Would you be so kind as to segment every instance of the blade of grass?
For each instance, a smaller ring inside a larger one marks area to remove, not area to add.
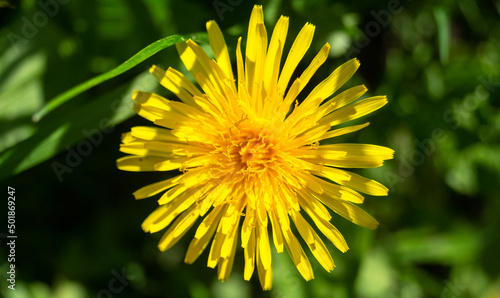
[[[58,179],[73,171],[89,155],[101,145],[117,124],[134,115],[129,97],[132,91],[144,85],[144,77],[152,78],[150,74],[145,71],[129,82],[117,86],[100,95],[94,100],[80,105],[76,108],[69,105],[63,105],[48,116],[42,119],[36,126],[37,131],[33,135],[0,153],[0,181],[18,174],[39,164],[53,157],[66,149],[66,154],[46,165],[49,169],[49,175],[43,179]],[[80,147],[85,148],[86,152],[81,151]],[[69,148],[76,145],[73,150]]]
[[[449,14],[443,7],[438,7],[434,9],[434,16],[436,20],[437,28],[438,40],[439,52],[440,60],[443,65],[448,63],[450,48],[451,33],[450,24],[450,19]]]
[[[183,42],[189,39],[206,39],[206,33],[198,33],[200,34],[188,35],[173,35],[166,37],[154,42],[143,49],[126,61],[115,68],[107,72],[97,76],[74,87],[57,96],[51,100],[37,112],[33,114],[32,119],[33,122],[37,122],[49,113],[61,105],[78,95],[91,88],[117,76],[121,74],[135,66],[158,52],[179,42]]]

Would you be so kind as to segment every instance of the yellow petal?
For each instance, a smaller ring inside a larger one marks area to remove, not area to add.
[[[272,263],[271,251],[270,247],[269,238],[267,230],[267,225],[265,226],[260,226],[257,230],[256,228],[257,234],[258,251],[260,259],[260,260],[265,271],[271,269]]]
[[[282,230],[284,238],[284,243],[287,250],[291,258],[295,265],[297,265],[301,260],[301,248],[300,244],[295,237],[292,232],[290,228],[291,227],[283,227],[282,225]]]
[[[326,133],[317,139],[317,141],[319,141],[339,136],[353,132],[357,131],[366,127],[371,123],[368,122],[363,124],[345,127],[333,130]]]
[[[203,74],[204,76],[208,76],[207,75],[201,64],[200,64],[196,55],[192,48],[188,46],[187,42],[182,42],[175,45],[181,59],[183,63],[187,69],[191,74],[194,78],[199,73]]]
[[[229,256],[227,258],[223,258],[220,262],[218,266],[218,279],[222,281],[227,281],[230,275],[233,266],[236,248],[236,246],[238,238],[238,233],[236,228],[235,228],[233,233],[226,242],[230,245],[231,245],[230,252]]]
[[[343,173],[349,176],[349,178],[345,179],[340,175],[336,177],[330,175],[329,177],[325,177],[331,179],[330,177],[335,178],[337,180],[332,180],[340,184],[361,192],[372,195],[377,196],[386,196],[388,192],[388,189],[377,181],[363,177],[357,174],[347,171],[342,170],[338,170],[338,173]]]
[[[288,91],[285,98],[282,103],[280,107],[279,113],[283,120],[285,117],[288,113],[290,109],[290,105],[294,102],[300,91],[301,87],[301,81],[298,77],[292,85]]]
[[[139,104],[141,103],[134,103],[134,110],[141,116],[149,120],[158,125],[172,129],[184,124],[193,125],[193,123],[196,123],[194,119],[187,117],[176,111],[168,107],[168,110],[161,108],[156,107],[149,103]]]
[[[217,107],[208,97],[206,94],[200,97],[196,96],[195,95],[194,99],[197,104],[198,105],[207,113],[215,117],[220,117],[221,113],[221,107]]]
[[[177,185],[176,183],[173,183],[174,178],[169,179],[154,183],[141,188],[133,193],[135,199],[141,199],[150,197],[155,195],[161,192],[173,187]]]
[[[295,211],[291,211],[290,213],[291,217],[301,236],[308,245],[314,245],[315,240],[313,234],[314,231],[308,228],[309,226],[306,220],[301,216],[299,212]]]
[[[243,203],[240,201],[238,206],[230,206],[224,214],[219,222],[216,234],[210,250],[207,266],[213,268],[217,265],[222,266],[226,266],[230,264],[220,265],[219,262],[231,257],[234,253],[235,246],[234,245],[237,235],[236,229],[237,229]],[[228,272],[222,272],[218,272],[224,276],[228,276]],[[229,267],[225,267],[227,271]]]
[[[246,210],[245,219],[244,219],[241,232],[242,242],[241,246],[244,248],[248,245],[253,230],[254,220],[254,215],[255,213],[253,209],[250,209],[247,205]]]
[[[228,51],[224,37],[218,25],[215,21],[209,21],[206,25],[207,30],[209,37],[209,42],[216,59],[218,63],[224,72],[227,78],[229,78],[231,81],[234,80],[231,63]]]
[[[146,232],[154,233],[163,229],[167,226],[181,213],[190,207],[195,201],[189,196],[182,196],[168,204],[160,206],[152,213],[145,220],[142,225],[143,230]]]
[[[201,222],[196,231],[195,238],[198,239],[202,238],[210,229],[211,228],[217,226],[217,224],[222,216],[225,212],[228,206],[229,205],[221,205],[214,207],[214,208],[210,213],[209,215],[205,217],[205,219]]]
[[[231,257],[234,253],[235,246],[237,234],[238,227],[235,223],[232,228],[227,235],[225,240],[221,247],[221,253],[220,255],[221,259],[226,259]]]
[[[134,112],[135,112],[142,117],[152,122],[153,122],[158,119],[162,119],[162,110],[153,108],[151,107],[148,108],[143,106],[139,103],[134,103],[133,108]]]
[[[341,184],[340,181],[347,181],[352,178],[351,177],[346,171],[334,168],[328,167],[324,167],[320,170],[322,171],[314,172],[321,176],[325,178],[327,178],[337,183]]]
[[[137,141],[137,138],[132,136],[131,132],[126,132],[128,133],[123,133],[121,137],[122,144],[123,142],[124,144],[133,142]]]
[[[263,77],[264,87],[266,91],[267,96],[271,98],[279,98],[279,96],[275,96],[276,85],[278,80],[280,63],[283,51],[283,47],[286,39],[288,29],[289,21],[288,17],[281,16],[276,24],[273,32],[271,38],[269,45],[268,52],[266,57],[265,68],[266,70]]]
[[[283,236],[280,228],[279,227],[279,223],[274,211],[271,211],[269,215],[270,215],[271,227],[272,225],[273,240],[276,250],[279,253],[283,252]]]
[[[207,264],[207,266],[211,268],[215,268],[216,267],[220,259],[221,249],[227,235],[224,234],[220,231],[222,227],[223,226],[219,223],[214,239],[212,242],[211,248],[209,254]]]
[[[244,270],[244,279],[248,281],[251,277],[253,273],[255,266],[255,255],[256,251],[255,246],[256,242],[255,241],[255,234],[253,231],[254,229],[252,228],[249,233],[247,244],[244,248],[244,257],[245,261]]]
[[[319,215],[315,209],[311,207],[311,200],[307,200],[300,196],[299,200],[305,212],[309,215],[316,225],[323,235],[324,234],[340,251],[345,252],[349,249],[345,240],[341,233],[327,220],[324,219],[323,216]]]
[[[117,160],[117,168],[121,170],[128,171],[138,172],[139,171],[155,171],[154,165],[166,159],[163,157],[141,156],[126,156]]]
[[[265,65],[267,45],[267,33],[265,27],[263,23],[257,23],[257,39],[255,45],[251,45],[247,44],[247,46],[255,46],[256,60],[254,64],[250,63],[250,65],[247,64],[247,70],[248,72],[252,71],[253,66],[253,86],[249,86],[249,92],[253,99],[253,101],[256,105],[255,110],[258,113],[262,113],[262,109],[263,99],[261,95],[262,85],[262,81],[265,69]]]
[[[242,93],[242,90],[246,90],[245,85],[246,85],[245,72],[245,68],[243,62],[242,52],[241,47],[242,38],[241,37],[238,39],[236,51],[237,67],[238,88],[238,93]]]
[[[317,112],[318,116],[318,119],[328,114],[337,109],[341,108],[346,105],[353,102],[363,95],[368,89],[364,85],[360,85],[348,89],[342,92],[326,102],[320,106]]]
[[[132,98],[135,102],[139,103],[144,106],[147,106],[156,108],[161,109],[167,111],[171,111],[171,109],[169,105],[170,100],[167,99],[157,94],[149,92],[139,91],[135,90],[133,93]]]
[[[184,261],[189,264],[193,263],[202,253],[215,233],[217,227],[220,219],[228,206],[219,205],[213,209],[209,215],[205,217],[205,218],[199,226],[194,237],[191,242],[186,253],[185,259]]]
[[[169,171],[178,169],[182,167],[184,162],[185,162],[189,159],[185,158],[175,158],[177,159],[172,159],[164,161],[162,161],[156,164],[155,165],[154,167],[156,171]]]
[[[176,186],[165,193],[162,196],[158,201],[159,205],[161,205],[169,203],[180,195],[183,194],[188,194],[189,185],[183,184]],[[195,190],[190,190],[189,193],[191,193]],[[173,181],[175,182],[177,177],[176,176]]]
[[[327,123],[332,126],[336,125],[352,120],[356,119],[372,112],[380,108],[386,104],[387,100],[386,96],[376,96],[374,97],[368,98],[349,105],[335,111],[326,116],[321,119],[320,124]]]
[[[206,96],[209,102],[216,108],[216,112],[212,115],[216,116],[220,116],[222,114],[226,111],[228,106],[226,98],[219,92],[208,78],[199,73],[195,76],[202,89],[206,92]],[[199,105],[198,98],[199,97],[195,97],[195,102],[196,100]],[[204,106],[201,107],[204,108]]]
[[[303,239],[305,240],[314,256],[324,268],[326,271],[330,272],[335,266],[332,258],[326,247],[323,242],[305,219],[301,216],[299,212],[291,212],[292,217],[299,232]]]
[[[173,135],[172,136],[171,130],[155,127],[139,126],[135,126],[137,127],[132,127],[131,131],[131,135],[138,138],[145,140],[157,141],[176,142],[183,142],[180,139]]]
[[[197,78],[198,74],[208,78],[218,92],[222,94],[221,78],[218,77],[217,74],[211,66],[210,59],[200,46],[191,40],[187,40],[186,45],[191,49],[194,56],[193,58],[196,62],[196,63],[200,65],[203,70],[193,74],[194,77]]]
[[[363,144],[335,144],[333,145],[321,145],[316,149],[308,150],[310,155],[303,155],[303,158],[311,162],[322,163],[329,166],[355,168],[370,168],[382,166],[384,160],[391,159],[393,158],[394,150],[382,146]]]
[[[316,180],[321,186],[323,190],[331,196],[341,200],[349,201],[355,203],[363,203],[364,197],[357,192],[347,187],[331,183],[318,178]]]
[[[155,65],[153,65],[149,70],[160,83],[163,86],[169,90],[176,95],[179,99],[188,104],[192,106],[196,106],[192,98],[194,95],[198,96],[202,94],[192,83],[179,72],[171,68],[166,71]]]
[[[292,148],[297,148],[305,145],[309,145],[322,139],[323,137],[331,127],[330,125],[324,125],[320,126],[316,126],[298,135],[294,138],[289,141],[288,145]]]
[[[318,183],[313,175],[307,172],[303,173],[304,172],[300,172],[296,174],[297,178],[301,179],[301,182],[302,180],[304,186],[305,186],[309,189],[317,193],[323,193],[323,190],[320,184]]]
[[[280,76],[278,82],[278,87],[281,92],[285,91],[287,87],[291,77],[297,66],[305,54],[311,44],[315,29],[315,26],[309,23],[306,23],[297,36],[293,44],[287,57]]]
[[[277,209],[284,211],[290,209],[300,210],[300,207],[297,200],[297,196],[295,192],[290,190],[288,186],[284,183],[283,187],[279,189],[279,190],[278,194],[281,199],[281,202],[283,202],[283,209]],[[287,174],[286,175],[284,171],[281,172],[283,179],[284,177],[288,184],[290,184],[294,183],[292,190],[293,189],[300,189],[301,187],[300,183],[298,182],[296,178],[291,175]]]
[[[292,232],[288,229],[283,231],[285,242],[285,246],[291,257],[299,272],[306,281],[308,281],[314,278],[313,270],[310,263],[299,242]]]
[[[317,86],[313,90],[307,97],[311,99],[320,98],[324,99],[330,96],[348,81],[356,71],[359,68],[360,62],[355,58],[346,62],[337,68],[323,81]]]
[[[186,77],[179,71],[175,69],[171,68],[168,68],[165,75],[166,75],[169,80],[176,86],[179,88],[183,88],[184,89],[192,96],[201,96],[202,94],[200,90]],[[174,90],[173,90],[168,89],[174,93],[175,93]]]
[[[267,256],[263,255],[268,253],[258,249],[257,252],[257,266],[259,279],[261,286],[263,290],[270,290],[272,287],[273,273],[272,268],[272,264],[266,265],[264,264],[267,262],[266,257]],[[270,255],[270,250],[269,253]]]
[[[300,189],[299,192],[300,196],[298,196],[299,202],[301,202],[301,198],[307,201],[308,203],[309,208],[310,208],[319,216],[323,219],[327,221],[330,221],[331,217],[330,213],[328,212],[327,208],[325,208],[323,204],[321,204],[313,194],[304,189]]]
[[[337,199],[326,194],[317,195],[317,197],[321,202],[327,206],[333,211],[338,214],[356,224],[369,229],[374,229],[380,224],[374,218],[365,211],[353,204],[349,202]]]
[[[120,145],[120,151],[124,153],[136,155],[138,163],[143,161],[148,162],[148,158],[158,158],[157,161],[158,162],[164,161],[176,157],[173,153],[163,149],[161,150],[155,150],[150,148],[146,148],[146,144],[143,142],[134,142]],[[155,170],[153,166],[153,170]]]
[[[173,111],[189,118],[198,120],[202,121],[206,121],[210,118],[204,113],[198,109],[193,107],[190,105],[180,102],[171,101],[169,104]],[[194,98],[193,101],[194,103]]]
[[[164,251],[169,249],[179,241],[187,232],[193,225],[198,217],[199,211],[197,207],[193,205],[179,216],[164,234],[158,243],[158,247],[160,251]]]
[[[256,67],[257,59],[260,54],[261,46],[261,38],[259,34],[259,24],[263,24],[264,20],[262,6],[256,4],[253,9],[251,14],[248,28],[247,43],[245,57],[245,71],[246,85],[248,89],[250,95],[252,95],[252,89],[254,85],[255,79],[255,71]]]
[[[329,43],[325,44],[314,58],[310,64],[302,74],[301,73],[300,79],[302,82],[301,86],[301,90],[304,88],[317,70],[326,60],[328,57],[330,49]]]

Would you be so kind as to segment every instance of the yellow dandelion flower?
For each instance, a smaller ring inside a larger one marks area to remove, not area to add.
[[[153,93],[137,91],[133,94],[135,112],[160,127],[134,127],[124,135],[120,150],[129,155],[117,160],[118,169],[129,171],[180,171],[178,176],[143,187],[133,194],[137,200],[160,194],[159,207],[141,224],[144,231],[152,233],[168,228],[158,245],[162,251],[170,248],[202,217],[185,256],[185,263],[193,263],[211,242],[207,267],[218,267],[218,278],[224,282],[230,275],[237,246],[244,248],[244,278],[249,281],[256,267],[263,290],[272,288],[271,236],[278,254],[286,249],[301,275],[308,281],[314,277],[310,262],[293,231],[294,226],[324,270],[331,271],[335,266],[330,253],[319,235],[317,229],[343,253],[349,249],[342,235],[330,222],[331,216],[327,207],[341,216],[364,228],[375,229],[379,223],[356,205],[363,202],[362,193],[377,196],[387,195],[388,189],[379,183],[342,168],[377,168],[393,156],[393,150],[375,145],[342,143],[322,145],[318,142],[363,129],[370,123],[334,129],[332,127],[365,115],[382,107],[387,101],[385,96],[376,96],[357,101],[367,90],[363,85],[351,88],[331,97],[355,72],[360,64],[355,58],[340,66],[310,92],[302,96],[301,92],[316,71],[328,57],[330,46],[326,43],[302,74],[291,82],[292,75],[311,44],[315,27],[307,22],[295,39],[282,67],[280,63],[290,20],[283,16],[279,19],[269,41],[265,27],[262,6],[255,6],[250,18],[245,56],[241,53],[241,37],[236,48],[237,76],[233,74],[230,56],[220,29],[213,20],[207,23],[210,46],[216,59],[212,59],[192,40],[176,45],[182,61],[199,85],[200,89],[180,72],[171,68],[165,71],[154,65],[150,70],[154,77],[183,102],[172,101]],[[297,104],[299,94],[303,101]]]

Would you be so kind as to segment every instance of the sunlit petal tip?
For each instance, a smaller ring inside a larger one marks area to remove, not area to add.
[[[189,47],[197,47],[198,45],[197,43],[190,39],[185,42]]]
[[[253,13],[255,12],[262,13],[263,9],[263,6],[261,5],[254,5],[252,12]]]
[[[140,91],[136,90],[133,90],[133,92],[131,97],[134,101],[136,99],[139,94]]]
[[[162,71],[158,66],[154,65],[153,65],[149,68],[149,72],[152,74],[154,74],[158,72],[158,71]]]
[[[217,26],[217,22],[216,24],[215,20],[210,20],[206,22],[206,28],[208,32],[209,32],[212,27],[213,26]]]
[[[129,133],[122,133],[121,137],[122,143],[128,143],[129,139],[131,138],[131,134]]]
[[[359,59],[355,57],[355,58],[350,59],[347,63],[353,63],[357,69],[358,67],[359,69],[360,63]]]

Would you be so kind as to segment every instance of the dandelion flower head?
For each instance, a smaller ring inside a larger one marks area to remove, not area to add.
[[[238,246],[243,248],[244,262],[244,278],[249,281],[256,267],[263,290],[271,289],[273,272],[271,238],[277,253],[287,251],[305,281],[314,278],[312,267],[298,238],[298,234],[324,269],[330,271],[336,266],[322,238],[326,238],[342,252],[349,250],[346,241],[331,221],[331,211],[362,227],[374,229],[379,223],[355,204],[364,202],[361,193],[377,196],[387,195],[387,187],[343,168],[377,168],[393,156],[393,150],[376,145],[343,143],[323,144],[319,142],[362,129],[370,123],[339,128],[335,126],[363,116],[382,107],[388,101],[384,95],[358,100],[367,90],[363,85],[352,87],[336,95],[338,90],[360,67],[357,59],[350,60],[339,67],[307,94],[302,91],[318,68],[326,61],[331,46],[325,44],[298,78],[291,78],[311,44],[315,27],[308,23],[301,29],[287,54],[283,51],[288,30],[289,18],[282,16],[277,22],[269,40],[265,28],[262,6],[255,6],[251,14],[244,56],[241,36],[236,47],[236,71],[234,75],[228,49],[220,29],[213,20],[206,23],[213,60],[192,39],[177,45],[181,60],[197,82],[199,88],[180,72],[171,68],[163,70],[154,65],[150,71],[160,83],[174,94],[180,101],[169,100],[154,93],[135,91],[133,95],[135,112],[157,125],[134,127],[123,136],[120,150],[128,155],[117,160],[118,169],[129,171],[176,171],[175,177],[143,187],[133,194],[137,200],[160,194],[159,205],[141,224],[144,231],[154,233],[167,228],[159,243],[159,250],[168,250],[199,222],[185,256],[185,263],[193,263],[209,245],[208,267],[218,268],[218,278],[223,281],[228,280]]]

